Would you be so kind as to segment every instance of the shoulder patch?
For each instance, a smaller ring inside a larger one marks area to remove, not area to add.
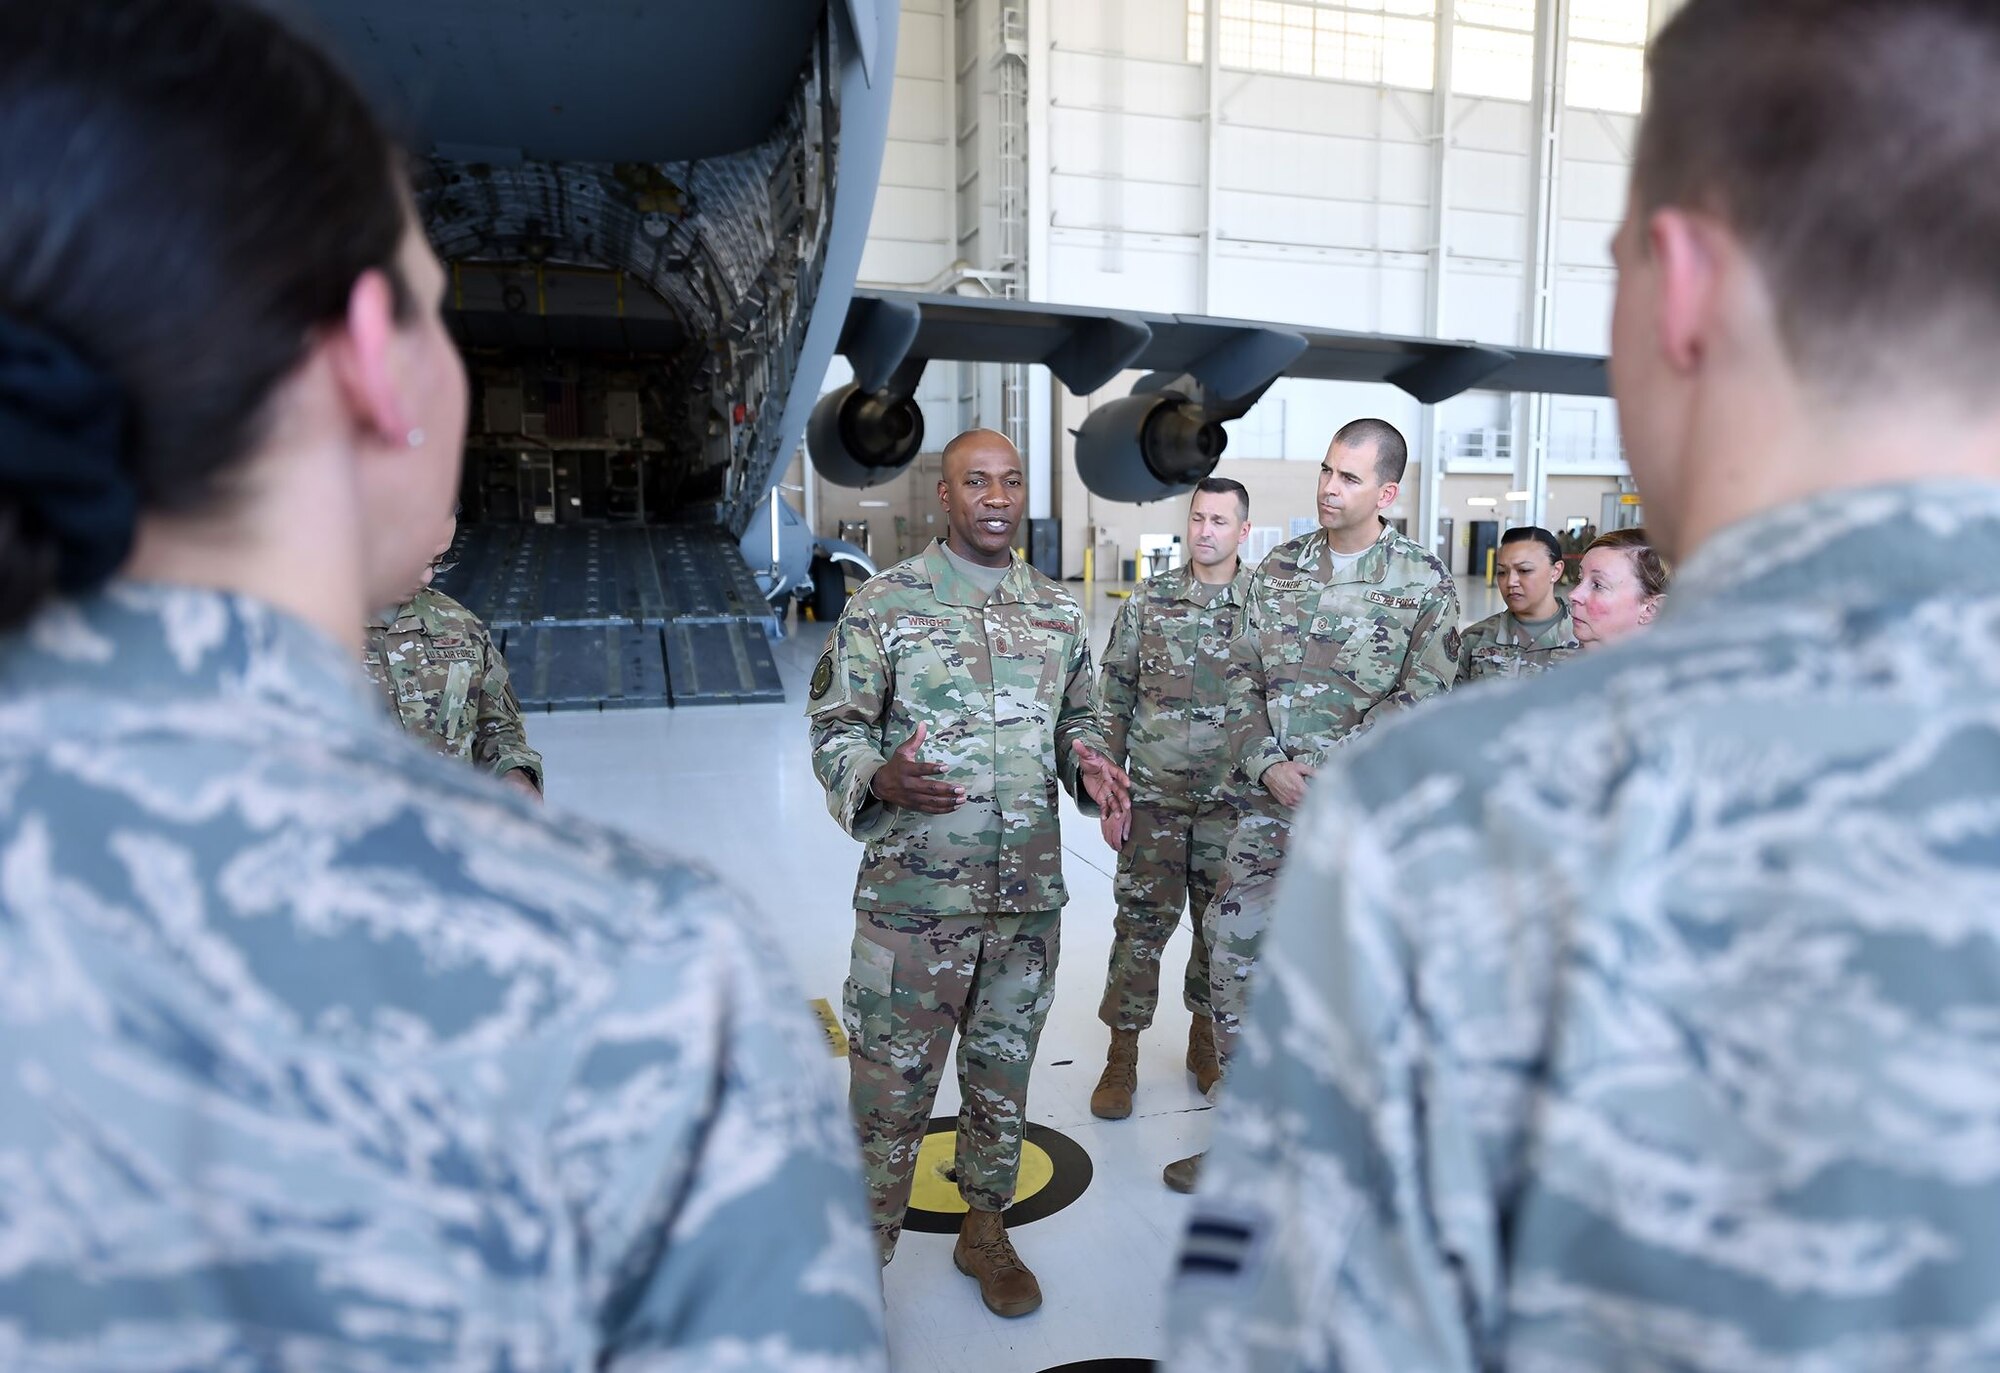
[[[815,701],[823,699],[831,687],[834,675],[834,663],[832,650],[828,649],[820,658],[813,674],[810,685],[810,698]]]

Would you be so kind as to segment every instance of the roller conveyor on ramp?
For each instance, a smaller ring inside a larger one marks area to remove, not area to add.
[[[524,708],[559,710],[783,701],[784,693],[770,644],[777,623],[735,541],[720,525],[690,523],[663,526],[491,525],[463,529],[454,550],[457,564],[437,579],[438,587],[480,615],[500,646]]]

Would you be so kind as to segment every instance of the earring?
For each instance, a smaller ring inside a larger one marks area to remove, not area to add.
[[[407,445],[413,449],[422,447],[425,443],[427,436],[424,429],[418,427],[410,430],[407,436]]]

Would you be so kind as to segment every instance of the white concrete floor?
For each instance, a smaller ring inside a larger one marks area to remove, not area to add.
[[[1053,1216],[1013,1229],[1016,1245],[1043,1285],[1042,1310],[1014,1321],[991,1317],[951,1260],[951,1236],[907,1232],[885,1277],[893,1368],[899,1373],[938,1369],[1025,1373],[1098,1358],[1158,1358],[1162,1352],[1164,1293],[1187,1203],[1160,1183],[1161,1166],[1204,1146],[1208,1106],[1182,1067],[1189,1018],[1177,995],[1189,943],[1185,924],[1167,949],[1160,1016],[1143,1038],[1135,1115],[1123,1122],[1099,1122],[1087,1110],[1108,1037],[1095,1015],[1111,939],[1113,854],[1065,798],[1062,819],[1070,903],[1065,912],[1056,999],[1039,1049],[1030,1095],[1030,1119],[1075,1139],[1093,1159],[1093,1179],[1080,1199]],[[549,803],[619,827],[662,850],[695,859],[728,876],[749,897],[787,953],[801,994],[839,1005],[854,924],[850,900],[860,849],[830,818],[808,762],[803,687],[823,645],[824,627],[806,623],[775,647],[789,696],[787,704],[543,715],[529,719],[530,740],[546,755]],[[1120,603],[1102,583],[1086,598],[1095,644],[1101,647]],[[1500,608],[1491,587],[1461,584],[1467,625]],[[948,1072],[933,1117],[957,1111],[957,1086]],[[845,1064],[829,1056],[828,1071],[845,1078]]]

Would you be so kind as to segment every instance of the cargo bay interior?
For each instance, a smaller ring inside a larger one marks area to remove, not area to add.
[[[1121,503],[1092,493],[1077,474],[1075,432],[1093,411],[1129,394],[1139,372],[1126,368],[1078,396],[1040,364],[932,360],[914,390],[926,439],[902,469],[859,489],[821,474],[796,439],[802,411],[855,375],[828,338],[811,354],[815,298],[846,252],[858,288],[1213,317],[1599,355],[1609,342],[1610,232],[1621,214],[1647,42],[1673,0],[902,0],[873,77],[888,88],[878,181],[850,243],[841,243],[835,187],[859,124],[836,27],[806,3],[757,43],[787,74],[733,135],[686,111],[654,111],[662,126],[711,130],[708,142],[572,161],[492,151],[487,133],[439,134],[424,195],[427,223],[452,271],[452,319],[475,382],[460,543],[445,585],[488,617],[520,685],[554,805],[588,814],[729,873],[780,937],[804,996],[838,1006],[853,930],[850,890],[859,848],[830,821],[807,759],[804,697],[831,607],[868,571],[910,557],[943,530],[934,490],[943,439],[977,425],[1013,438],[1029,471],[1024,551],[1080,596],[1099,647],[1133,575],[1176,562],[1187,502]],[[1161,1353],[1164,1283],[1186,1202],[1160,1185],[1160,1166],[1203,1145],[1207,1104],[1180,1063],[1188,1016],[1169,995],[1142,1043],[1137,1110],[1127,1121],[1097,1121],[1087,1107],[1107,1038],[1095,1014],[1111,934],[1113,853],[1064,801],[1066,908],[1056,998],[1033,1075],[1029,1174],[1042,1202],[1014,1234],[1049,1298],[1032,1317],[996,1319],[950,1262],[951,1226],[912,1227],[884,1278],[894,1368],[1138,1368]],[[1525,523],[1573,534],[1640,521],[1606,398],[1470,391],[1432,406],[1388,385],[1281,378],[1236,420],[1217,471],[1252,492],[1252,557],[1312,525],[1314,472],[1332,431],[1360,414],[1389,418],[1410,437],[1411,469],[1390,516],[1458,573],[1467,623],[1499,608],[1482,568],[1499,530]],[[915,1206],[952,1207],[947,1153],[925,1152]],[[1188,952],[1184,928],[1165,955],[1170,986]],[[958,1089],[948,1072],[934,1116],[954,1113]],[[336,28],[367,6],[326,2]]]

